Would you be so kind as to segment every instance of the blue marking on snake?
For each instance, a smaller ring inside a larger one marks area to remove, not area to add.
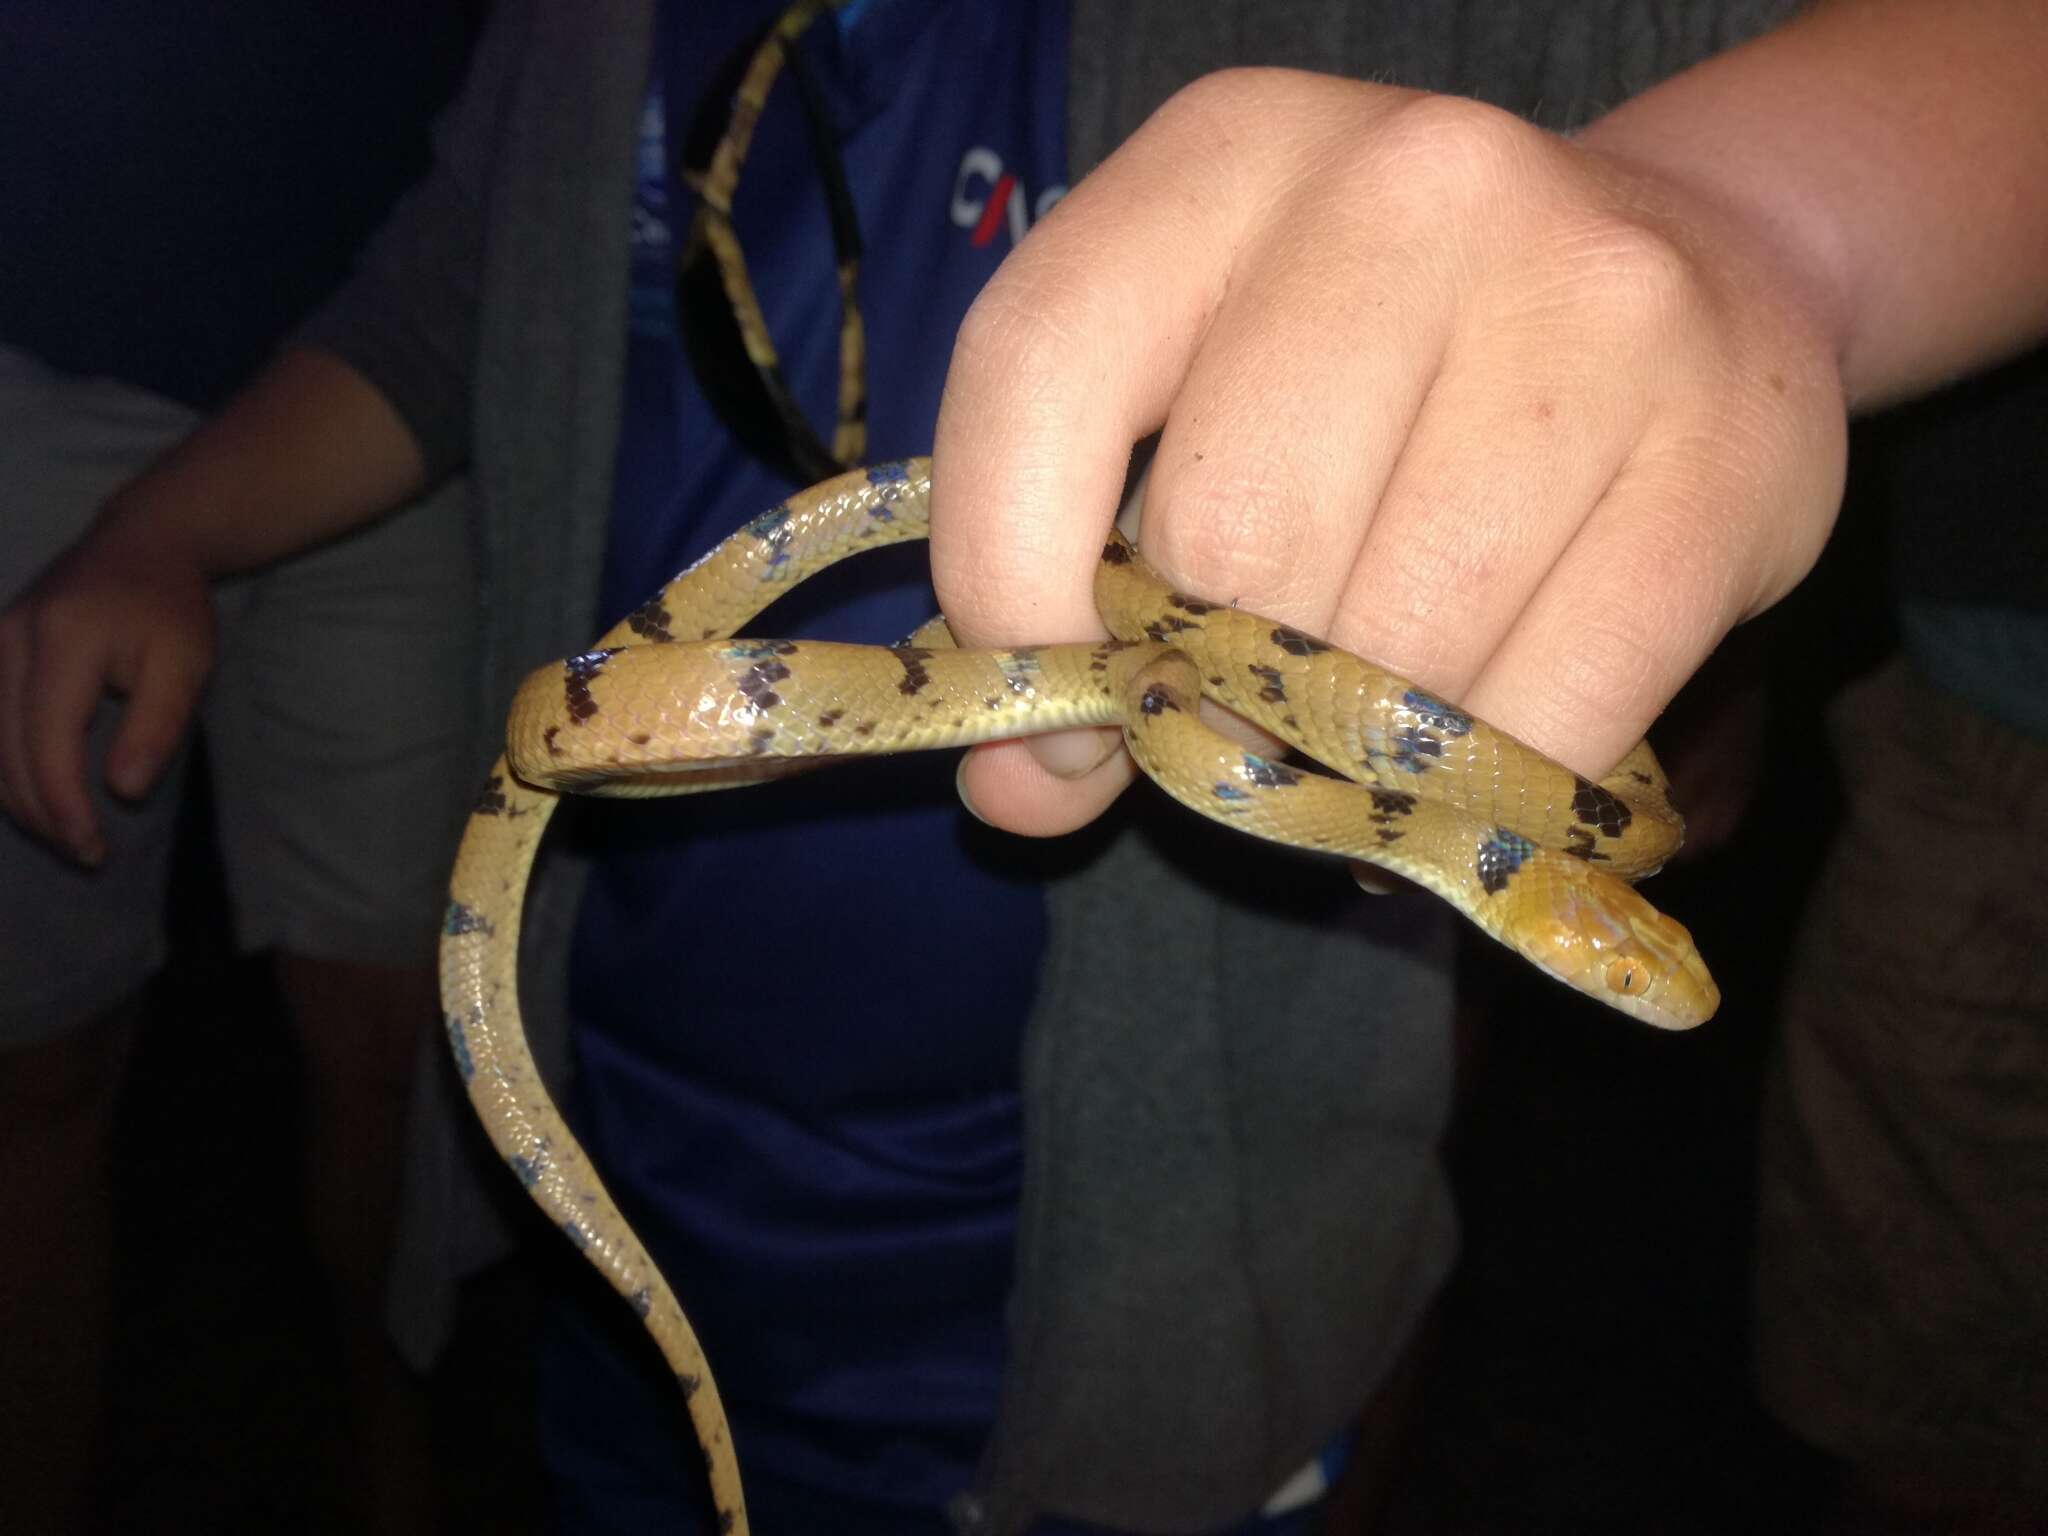
[[[1248,752],[1243,755],[1246,780],[1259,789],[1278,789],[1294,787],[1302,780],[1300,772],[1284,764],[1277,763]]]
[[[1451,736],[1465,736],[1472,730],[1472,716],[1420,689],[1409,689],[1403,693],[1402,704],[1422,718],[1424,723]]]
[[[1415,716],[1415,722],[1401,725],[1391,736],[1389,757],[1393,767],[1405,773],[1419,775],[1435,767],[1445,756],[1445,739],[1462,737],[1470,733],[1473,723],[1470,716],[1430,694],[1412,687],[1402,693],[1400,706]]]
[[[725,660],[763,660],[795,653],[799,647],[797,643],[784,640],[737,640],[726,646],[721,653]]]
[[[882,493],[878,500],[867,509],[871,522],[893,522],[895,515],[893,506],[903,495],[910,479],[908,465],[901,460],[869,466],[866,471],[868,482]]]
[[[445,913],[442,931],[444,936],[454,937],[479,932],[488,934],[493,931],[492,926],[482,914],[460,902],[451,902]]]
[[[1249,801],[1252,797],[1249,793],[1226,782],[1217,782],[1213,787],[1213,792],[1218,799],[1233,803]]]
[[[758,515],[745,525],[745,531],[759,539],[770,547],[770,553],[766,563],[767,569],[772,572],[788,563],[792,535],[788,526],[793,515],[792,510],[786,502],[777,505]]]
[[[466,1084],[474,1076],[474,1062],[467,1045],[464,1021],[452,1013],[444,1016],[445,1029],[459,1076]]]
[[[562,1226],[564,1234],[573,1247],[580,1252],[587,1249],[590,1237],[576,1221],[565,1221]]]
[[[537,1182],[542,1168],[538,1159],[529,1159],[515,1153],[506,1160],[523,1188],[531,1190]]]
[[[1490,895],[1499,893],[1522,866],[1536,852],[1536,845],[1526,838],[1504,828],[1496,827],[1478,847],[1476,861],[1476,872],[1485,891]]]

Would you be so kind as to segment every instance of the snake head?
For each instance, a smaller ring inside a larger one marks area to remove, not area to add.
[[[1720,1004],[1720,992],[1684,925],[1658,911],[1622,881],[1584,870],[1551,884],[1547,913],[1528,930],[1529,938],[1512,944],[1543,969],[1577,989],[1645,1023],[1664,1029],[1687,1029],[1709,1020]]]

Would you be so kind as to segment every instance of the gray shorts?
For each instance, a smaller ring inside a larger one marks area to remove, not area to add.
[[[454,844],[476,773],[471,729],[478,627],[475,568],[459,481],[369,529],[216,590],[222,649],[200,713],[220,832],[219,851],[241,947],[372,964],[426,964],[431,958]],[[77,1026],[138,989],[164,961],[168,867],[190,745],[141,805],[110,796],[98,776],[120,707],[110,699],[92,726],[93,789],[110,851],[98,871],[84,871],[0,817],[0,1047],[27,1044]],[[200,418],[189,409],[124,383],[59,374],[20,352],[0,347],[0,485],[6,534],[0,541],[0,605],[12,600],[83,529],[108,494],[188,433]]]
[[[2048,1495],[2048,921],[2048,744],[2015,732],[1930,684],[1908,663],[1896,661],[1844,692],[1828,719],[1845,779],[1849,814],[1807,911],[1788,985],[1782,1044],[1768,1081],[1762,1125],[1757,1338],[1760,1387],[1766,1406],[1805,1438],[1860,1466],[1988,1493]]]

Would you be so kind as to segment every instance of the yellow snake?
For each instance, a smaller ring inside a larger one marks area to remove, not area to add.
[[[512,707],[506,748],[472,814],[455,864],[441,950],[443,1001],[454,1058],[485,1129],[536,1202],[639,1313],[685,1391],[723,1529],[748,1529],[736,1461],[713,1376],[675,1296],[599,1182],[534,1068],[518,1006],[516,960],[523,899],[537,846],[560,793],[660,795],[724,788],[786,773],[821,758],[953,746],[1081,725],[1120,724],[1138,765],[1183,805],[1260,837],[1378,864],[1443,896],[1487,932],[1573,987],[1651,1024],[1682,1029],[1711,1016],[1719,996],[1687,933],[1624,883],[1653,871],[1678,844],[1682,830],[1649,747],[1639,744],[1607,779],[1593,784],[1452,706],[1359,658],[1269,619],[1173,591],[1114,533],[1098,568],[1095,598],[1111,640],[996,652],[959,652],[937,619],[898,648],[727,638],[802,579],[856,552],[926,535],[929,467],[916,461],[850,472],[802,493],[747,524],[602,637],[595,649],[534,673]],[[1262,726],[1343,779],[1244,748],[1197,719],[1203,696]]]

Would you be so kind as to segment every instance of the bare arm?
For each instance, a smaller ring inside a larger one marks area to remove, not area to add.
[[[127,708],[105,769],[112,788],[132,798],[148,790],[182,734],[215,654],[207,580],[286,557],[391,510],[464,459],[489,186],[536,8],[522,0],[500,0],[474,57],[462,95],[436,126],[434,172],[407,193],[365,253],[352,280],[221,415],[111,499],[90,530],[0,614],[0,811],[90,864],[104,849],[87,790],[84,732],[104,691],[127,696]]]
[[[108,501],[95,525],[96,535],[119,538],[134,547],[168,551],[214,578],[274,562],[367,522],[416,496],[424,488],[425,466],[417,440],[384,397],[352,367],[323,352],[300,349],[283,353],[219,414]]]
[[[416,440],[381,394],[345,363],[323,353],[300,350],[284,353],[220,414],[108,501],[93,526],[0,614],[0,806],[24,826],[92,864],[103,855],[102,837],[86,789],[85,732],[103,691],[126,695],[127,706],[106,767],[111,785],[130,797],[146,792],[177,745],[213,662],[215,642],[209,580],[266,564],[372,520],[420,491],[426,472]]]
[[[1826,0],[1781,29],[1672,78],[1610,113],[1577,140],[1690,189],[1778,241],[1788,264],[1805,268],[1814,301],[1826,310],[1850,405],[1868,407],[1903,398],[1999,359],[2048,330],[2048,7],[2039,0],[1982,0],[1934,5],[1920,0]]]

